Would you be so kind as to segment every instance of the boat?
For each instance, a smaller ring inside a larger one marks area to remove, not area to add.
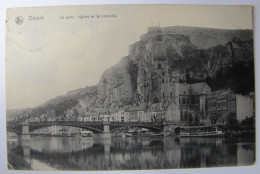
[[[158,132],[151,132],[150,130],[143,128],[141,129],[136,129],[128,130],[125,134],[126,137],[151,137],[164,136],[162,133]]]
[[[160,136],[164,136],[164,134],[160,133],[151,133],[148,135],[153,137],[154,135],[155,137]]]
[[[162,133],[158,132],[153,132],[147,129],[143,128],[142,129],[137,131],[137,136],[140,137],[151,137],[164,136]]]
[[[87,130],[81,132],[81,134],[82,137],[92,137],[93,135],[94,134],[90,131],[85,131]]]
[[[129,130],[126,132],[126,136],[129,137],[137,136],[137,131],[135,130]]]
[[[119,137],[126,138],[127,137],[126,133],[122,132],[116,132],[114,133],[110,136],[115,137]]]
[[[134,135],[130,133],[128,133],[124,134],[128,137],[132,137]]]
[[[180,130],[180,137],[219,137],[224,136],[224,134],[221,129],[220,125],[210,125],[206,126],[192,126],[182,127]]]

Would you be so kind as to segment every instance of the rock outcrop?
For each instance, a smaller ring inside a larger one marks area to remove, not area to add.
[[[253,61],[253,35],[251,30],[232,30],[212,29],[193,27],[167,27],[163,28],[155,27],[150,27],[148,32],[140,37],[140,41],[133,44],[129,47],[129,55],[121,59],[118,64],[106,70],[101,77],[99,83],[95,86],[83,88],[69,92],[64,96],[57,97],[29,111],[32,116],[38,116],[42,114],[46,114],[48,110],[54,110],[58,114],[84,115],[95,114],[106,112],[112,113],[117,111],[127,105],[142,103],[143,93],[144,78],[151,77],[154,67],[154,61],[165,61],[169,68],[165,70],[176,74],[180,77],[180,81],[190,82],[203,81],[207,80],[207,78],[214,79],[219,72],[225,73],[231,67],[235,66],[236,62],[246,62]]]

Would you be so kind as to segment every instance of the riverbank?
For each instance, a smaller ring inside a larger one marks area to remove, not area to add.
[[[8,169],[11,170],[31,170],[31,165],[25,160],[23,156],[20,152],[20,149],[15,149],[8,151]]]
[[[228,131],[226,132],[225,133],[225,137],[240,137],[247,138],[245,137],[250,138],[255,138],[255,131]]]

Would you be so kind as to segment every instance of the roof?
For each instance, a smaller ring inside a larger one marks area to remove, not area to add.
[[[138,105],[127,105],[129,106],[125,107],[125,111],[127,112],[140,111],[144,111],[146,108],[146,103],[141,103],[137,106]]]
[[[218,90],[220,91],[215,91],[211,93],[211,95],[215,95],[218,96],[223,95],[230,94],[234,93],[230,90]]]
[[[179,89],[179,94],[182,95],[190,95],[190,89],[189,91],[190,86],[189,85],[184,83],[180,83],[179,86],[178,91]]]
[[[148,112],[161,112],[165,111],[165,105],[164,107],[163,103],[153,103],[155,104],[151,104],[147,109]]]
[[[209,93],[210,91],[210,89],[206,82],[202,82],[198,83],[190,84],[190,93],[193,94],[205,94]],[[209,92],[205,91],[205,89],[209,89],[209,91],[207,91]]]

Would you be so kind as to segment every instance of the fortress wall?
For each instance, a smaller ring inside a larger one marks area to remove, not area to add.
[[[199,48],[205,49],[219,45],[224,45],[235,37],[239,37],[242,40],[249,40],[253,38],[253,34],[252,30],[230,30],[222,29],[202,28],[198,27],[178,26],[173,26],[169,27],[165,27],[161,28],[157,27],[149,27],[148,29],[148,33],[141,35],[140,40],[144,42],[152,38],[157,34],[158,34],[158,31],[164,35],[167,34],[179,34],[186,35],[190,37],[192,43]]]

